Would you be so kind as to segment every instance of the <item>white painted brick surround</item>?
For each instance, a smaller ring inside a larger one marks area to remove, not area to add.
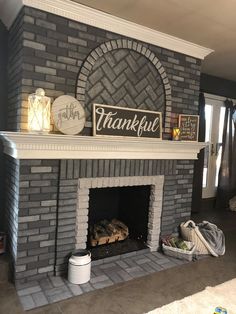
[[[77,203],[76,226],[76,233],[75,231],[76,239],[76,249],[81,248],[86,248],[88,229],[89,196],[89,192],[91,188],[121,187],[132,186],[151,185],[150,195],[149,210],[148,227],[147,244],[149,248],[153,251],[157,250],[159,246],[160,228],[161,223],[162,205],[163,193],[164,177],[162,174],[157,176],[139,176],[117,177],[82,178],[78,180],[78,198]]]

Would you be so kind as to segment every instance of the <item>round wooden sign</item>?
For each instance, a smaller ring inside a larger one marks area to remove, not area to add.
[[[60,130],[63,133],[69,135],[73,135],[77,134],[82,131],[85,125],[85,112],[82,106],[78,100],[71,96],[67,95],[63,95],[56,98],[52,105],[52,114],[55,125],[59,131]]]

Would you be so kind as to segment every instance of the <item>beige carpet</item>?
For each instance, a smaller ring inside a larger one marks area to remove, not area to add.
[[[227,309],[227,314],[236,314],[236,279],[234,279],[221,284],[214,287],[206,287],[206,289],[191,296],[185,297],[184,299],[176,301],[156,309],[147,313],[150,314],[191,314],[213,314],[216,307],[219,306],[223,307]]]

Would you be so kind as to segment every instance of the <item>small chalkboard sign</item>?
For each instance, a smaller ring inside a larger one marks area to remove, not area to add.
[[[93,135],[98,136],[111,136],[134,137],[143,137],[156,138],[161,139],[162,135],[162,116],[161,112],[150,111],[146,110],[140,110],[100,104],[94,104],[93,109]]]
[[[181,132],[181,140],[184,141],[198,141],[199,123],[199,116],[197,115],[192,115],[180,114],[179,117],[179,125]]]

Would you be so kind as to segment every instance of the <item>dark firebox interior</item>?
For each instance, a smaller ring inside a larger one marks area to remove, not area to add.
[[[90,189],[89,198],[89,227],[105,219],[108,220],[115,218],[123,222],[129,228],[129,237],[123,241],[91,247],[89,239],[91,234],[88,235],[88,247],[91,251],[92,257],[93,260],[122,254],[146,248],[146,244],[148,227],[148,213],[150,197],[150,186],[145,186],[118,187],[106,188],[98,188]]]

